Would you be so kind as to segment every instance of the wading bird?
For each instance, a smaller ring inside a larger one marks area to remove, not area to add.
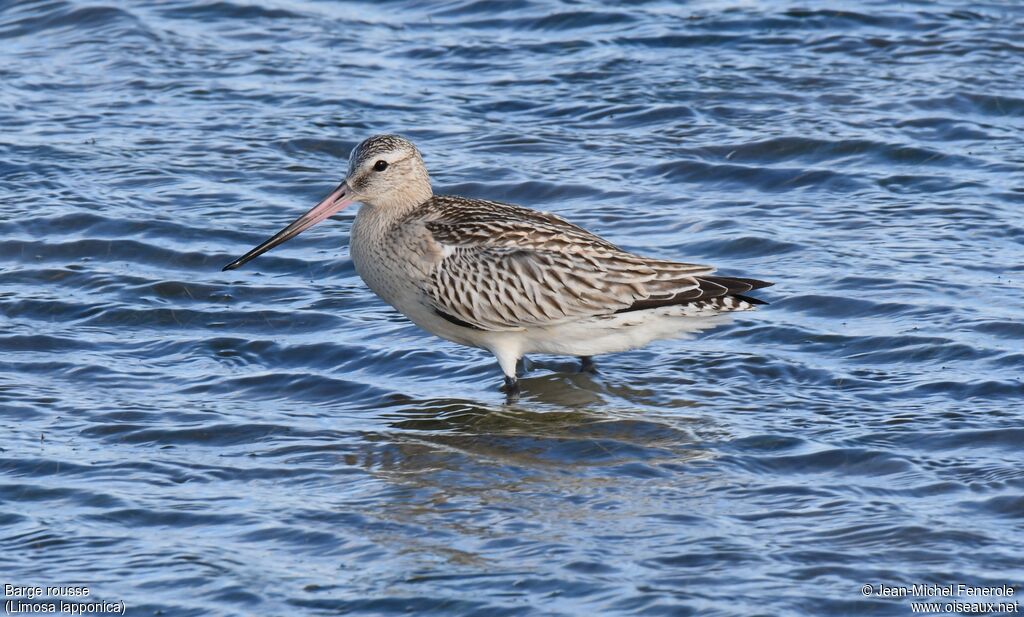
[[[505,376],[503,389],[511,400],[519,395],[516,364],[527,353],[578,355],[585,370],[593,368],[591,356],[637,348],[654,340],[680,336],[720,324],[727,313],[751,309],[764,302],[744,294],[771,284],[756,279],[713,276],[713,267],[641,257],[627,251],[553,214],[486,200],[433,194],[430,179],[419,150],[409,141],[393,134],[368,137],[351,152],[347,176],[326,198],[281,231],[224,268],[233,270],[356,202],[362,203],[351,229],[350,253],[357,272],[373,292],[424,330],[458,344],[489,350],[496,358]]]

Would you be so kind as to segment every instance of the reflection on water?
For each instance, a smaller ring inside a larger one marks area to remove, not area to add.
[[[392,550],[406,574],[402,585],[440,584],[443,588],[457,587],[472,579],[468,591],[485,589],[488,580],[497,579],[519,586],[559,589],[561,584],[576,587],[571,573],[613,576],[620,569],[601,557],[600,540],[604,533],[609,540],[620,541],[621,526],[644,528],[646,520],[666,518],[668,524],[698,519],[694,512],[673,514],[673,496],[706,489],[707,478],[681,479],[671,471],[715,456],[704,447],[706,440],[725,436],[707,417],[670,416],[650,418],[631,410],[605,409],[600,413],[580,408],[521,406],[484,407],[467,401],[440,399],[390,411],[392,432],[366,437],[377,446],[367,463],[389,496],[385,510],[375,501],[364,514],[377,520],[384,530],[372,538],[375,544]],[[548,559],[568,559],[567,576],[562,582],[538,580],[536,570]],[[646,488],[622,491],[624,477]],[[551,535],[553,525],[561,531]]]
[[[693,458],[694,454],[686,455],[686,449],[702,440],[693,431],[698,428],[713,435],[708,421],[677,415],[663,419],[653,419],[634,411],[605,408],[601,412],[555,407],[541,410],[520,406],[484,407],[464,402],[443,400],[422,402],[414,409],[397,412],[403,418],[392,423],[391,427],[404,431],[395,435],[395,444],[433,445],[444,451],[471,457],[485,457],[505,464],[529,467],[555,465],[561,469],[575,465],[592,466],[608,465],[625,460],[665,458],[675,460]]]
[[[136,615],[340,614],[909,614],[906,601],[860,596],[863,583],[1017,584],[1021,581],[1022,414],[1024,229],[1019,220],[1024,93],[1017,78],[1024,13],[1017,6],[934,3],[783,6],[737,2],[633,3],[629,7],[456,0],[438,5],[293,2],[51,2],[0,3],[0,525],[0,553],[11,584],[90,585],[99,600],[124,601]],[[597,359],[598,373],[581,373],[575,358],[533,357],[519,402],[506,406],[492,357],[426,336],[366,291],[347,256],[351,211],[260,258],[253,269],[222,274],[220,267],[290,221],[335,185],[356,142],[384,130],[405,133],[421,147],[438,191],[508,201],[555,212],[641,254],[719,265],[722,273],[775,280],[762,309],[697,337]]]

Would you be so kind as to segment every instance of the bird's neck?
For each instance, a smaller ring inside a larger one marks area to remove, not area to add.
[[[420,187],[411,187],[401,191],[397,191],[370,202],[364,200],[361,212],[367,212],[367,218],[372,218],[384,224],[399,220],[418,208],[423,204],[431,199],[433,195],[432,190],[428,183]]]
[[[363,202],[356,218],[356,225],[353,229],[353,243],[360,241],[370,243],[376,243],[387,234],[398,223],[431,199],[433,193],[428,189],[422,198],[397,201],[385,201]]]

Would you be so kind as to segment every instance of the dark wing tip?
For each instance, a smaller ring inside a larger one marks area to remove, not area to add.
[[[751,305],[767,305],[768,302],[745,294],[750,291],[772,286],[774,283],[757,279],[733,277],[702,277],[699,279],[702,289],[704,286],[704,280],[710,280],[717,284],[728,288],[728,296],[740,301],[746,302]]]
[[[755,297],[743,295],[744,294],[735,294],[731,296],[737,300],[745,302],[752,305],[768,305],[768,302]]]
[[[728,298],[754,305],[768,305],[766,301],[751,296],[745,295],[749,291],[771,286],[772,283],[755,279],[730,277],[696,276],[697,287],[686,291],[659,297],[652,297],[638,300],[628,307],[615,311],[619,313],[650,309],[673,305],[678,305],[702,302],[721,302]]]
[[[730,293],[736,292],[743,293],[747,291],[773,286],[774,283],[751,278],[710,276],[698,278],[711,281],[720,285],[723,285],[729,288]]]

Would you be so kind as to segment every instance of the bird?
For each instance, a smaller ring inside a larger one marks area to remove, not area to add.
[[[223,268],[232,271],[356,202],[362,204],[351,226],[349,252],[358,275],[375,294],[425,331],[452,342],[489,351],[496,359],[505,379],[501,388],[512,401],[521,394],[516,365],[528,353],[578,356],[583,370],[594,371],[593,356],[638,348],[658,339],[676,338],[719,325],[730,313],[749,310],[767,302],[746,294],[773,284],[762,280],[713,275],[714,267],[639,256],[552,213],[490,200],[435,194],[421,153],[410,140],[394,134],[380,134],[365,139],[351,151],[346,177],[321,201],[276,234]]]

